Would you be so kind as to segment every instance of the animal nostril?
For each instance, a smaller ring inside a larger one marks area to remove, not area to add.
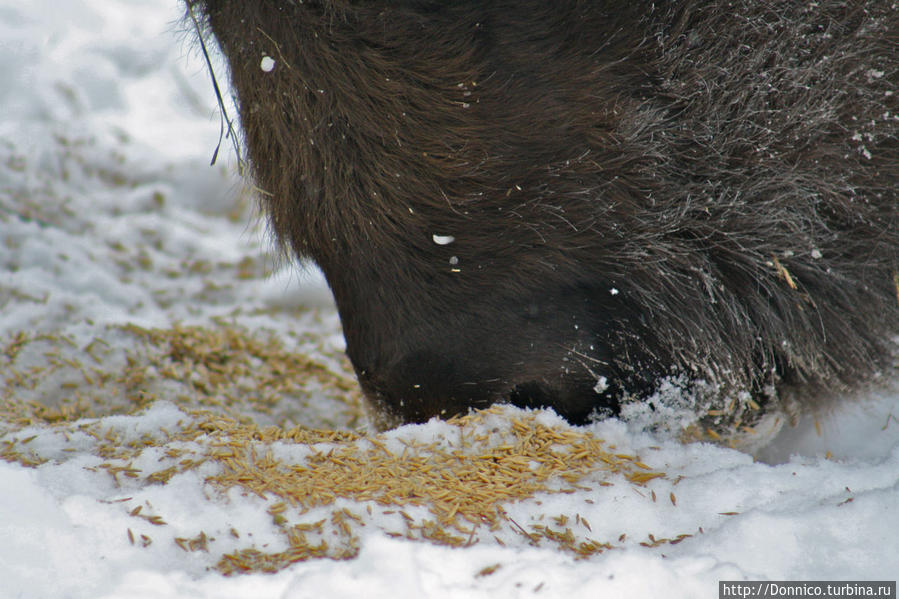
[[[559,388],[545,382],[529,381],[515,385],[508,395],[508,402],[518,407],[534,409],[551,408],[566,418],[571,424],[587,424],[594,421],[616,416],[620,413],[619,390],[609,383],[600,393],[596,381],[592,378],[580,380],[578,384],[572,385],[570,380]],[[586,404],[580,398],[590,394],[593,400]]]

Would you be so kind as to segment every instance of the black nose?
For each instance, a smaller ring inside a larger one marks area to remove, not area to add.
[[[595,417],[618,414],[620,391],[651,390],[651,382],[658,373],[639,370],[641,354],[628,342],[641,337],[626,310],[626,304],[603,289],[575,286],[537,292],[526,298],[491,301],[489,297],[468,305],[467,314],[443,314],[438,317],[428,312],[426,299],[414,305],[423,312],[408,315],[414,322],[429,322],[427,329],[409,327],[403,335],[357,335],[358,331],[347,329],[348,353],[355,364],[364,392],[382,410],[405,422],[421,422],[433,417],[448,417],[501,402],[528,408],[551,408],[573,423],[584,423]],[[377,329],[365,328],[369,334]]]
[[[487,407],[499,396],[501,387],[500,379],[487,373],[488,365],[472,359],[470,353],[445,347],[437,349],[417,350],[397,357],[385,366],[359,372],[360,383],[367,396],[381,409],[405,422],[423,422],[432,417],[449,417],[466,412],[469,407],[474,408]]]

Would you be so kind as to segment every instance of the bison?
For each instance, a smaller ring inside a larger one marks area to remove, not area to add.
[[[583,423],[648,399],[668,380],[695,391],[695,408],[716,423],[745,424],[787,405],[824,406],[830,396],[890,375],[899,325],[899,11],[894,0],[629,0],[185,0],[203,40],[215,40],[230,69],[248,161],[272,230],[287,249],[321,267],[336,300],[351,361],[365,395],[386,423],[419,422],[497,403],[551,408],[573,423]]]

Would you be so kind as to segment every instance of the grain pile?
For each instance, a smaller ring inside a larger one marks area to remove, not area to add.
[[[389,536],[456,547],[481,543],[550,545],[583,559],[621,544],[624,538],[593,538],[589,522],[578,514],[546,513],[542,521],[518,522],[508,512],[519,501],[536,501],[554,495],[625,484],[650,497],[643,484],[665,475],[581,429],[572,428],[545,414],[498,407],[442,423],[371,435],[360,428],[364,418],[354,381],[339,357],[326,364],[288,347],[277,337],[218,322],[214,327],[177,326],[170,329],[114,328],[86,344],[64,337],[16,335],[3,346],[3,401],[0,405],[0,458],[30,466],[67,460],[67,452],[88,448],[97,461],[85,469],[97,475],[110,477],[123,496],[108,502],[138,522],[122,532],[132,546],[149,547],[168,542],[175,551],[209,554],[210,564],[224,574],[278,570],[297,561],[319,558],[347,559],[359,554],[362,530],[378,530]],[[164,514],[134,499],[141,491],[191,475],[202,477],[210,504],[227,504],[230,492],[255,497],[280,539],[278,543],[256,544],[252,530],[205,531],[171,527]],[[178,407],[176,426],[140,431],[110,424],[109,414],[129,415],[151,408],[160,400]],[[315,416],[315,403],[324,396],[329,404],[328,418]],[[303,410],[311,410],[313,426],[291,424]],[[671,538],[649,538],[645,546],[679,542],[689,534]]]
[[[202,423],[216,440],[211,456],[225,466],[222,473],[207,480],[221,490],[239,486],[242,491],[277,500],[268,508],[276,523],[283,527],[290,548],[270,555],[252,548],[225,555],[217,566],[224,572],[277,569],[290,562],[313,557],[348,558],[359,550],[355,531],[375,514],[394,517],[395,526],[383,529],[386,535],[459,547],[486,540],[502,543],[501,529],[525,536],[534,545],[546,540],[583,558],[612,547],[610,543],[575,534],[566,524],[571,518],[588,534],[590,526],[577,515],[555,517],[556,527],[537,525],[528,530],[508,517],[503,506],[544,493],[568,493],[583,489],[587,477],[591,486],[611,486],[611,475],[619,475],[636,486],[662,476],[632,455],[618,453],[590,434],[562,426],[553,427],[540,423],[538,414],[524,413],[511,418],[504,407],[496,407],[450,421],[456,436],[443,435],[427,443],[388,434],[361,436],[330,431],[259,429],[219,420]],[[266,445],[280,442],[303,446],[309,451],[302,463],[291,463],[277,457]],[[295,515],[301,522],[288,519],[287,514]]]
[[[304,422],[321,427],[359,427],[364,416],[357,384],[344,357],[322,348],[321,340],[309,335],[288,334],[290,345],[272,331],[250,331],[223,319],[215,319],[210,327],[178,325],[167,329],[152,329],[131,325],[106,328],[86,341],[59,334],[30,335],[23,330],[0,346],[0,419],[10,427],[132,413],[161,398],[189,408],[206,408],[238,418],[281,424]],[[328,406],[313,405],[326,398]]]

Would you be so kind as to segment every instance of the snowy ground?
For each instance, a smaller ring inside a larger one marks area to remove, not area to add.
[[[205,66],[181,30],[179,5],[173,0],[0,0],[0,379],[0,598],[189,597],[713,597],[719,580],[896,580],[899,557],[899,389],[875,393],[843,406],[833,416],[786,430],[754,460],[751,455],[708,444],[682,444],[615,420],[575,429],[548,413],[496,410],[456,422],[409,426],[379,436],[369,433],[351,372],[344,361],[338,320],[321,279],[275,258],[225,144],[216,167],[208,164],[219,137],[218,115]]]

